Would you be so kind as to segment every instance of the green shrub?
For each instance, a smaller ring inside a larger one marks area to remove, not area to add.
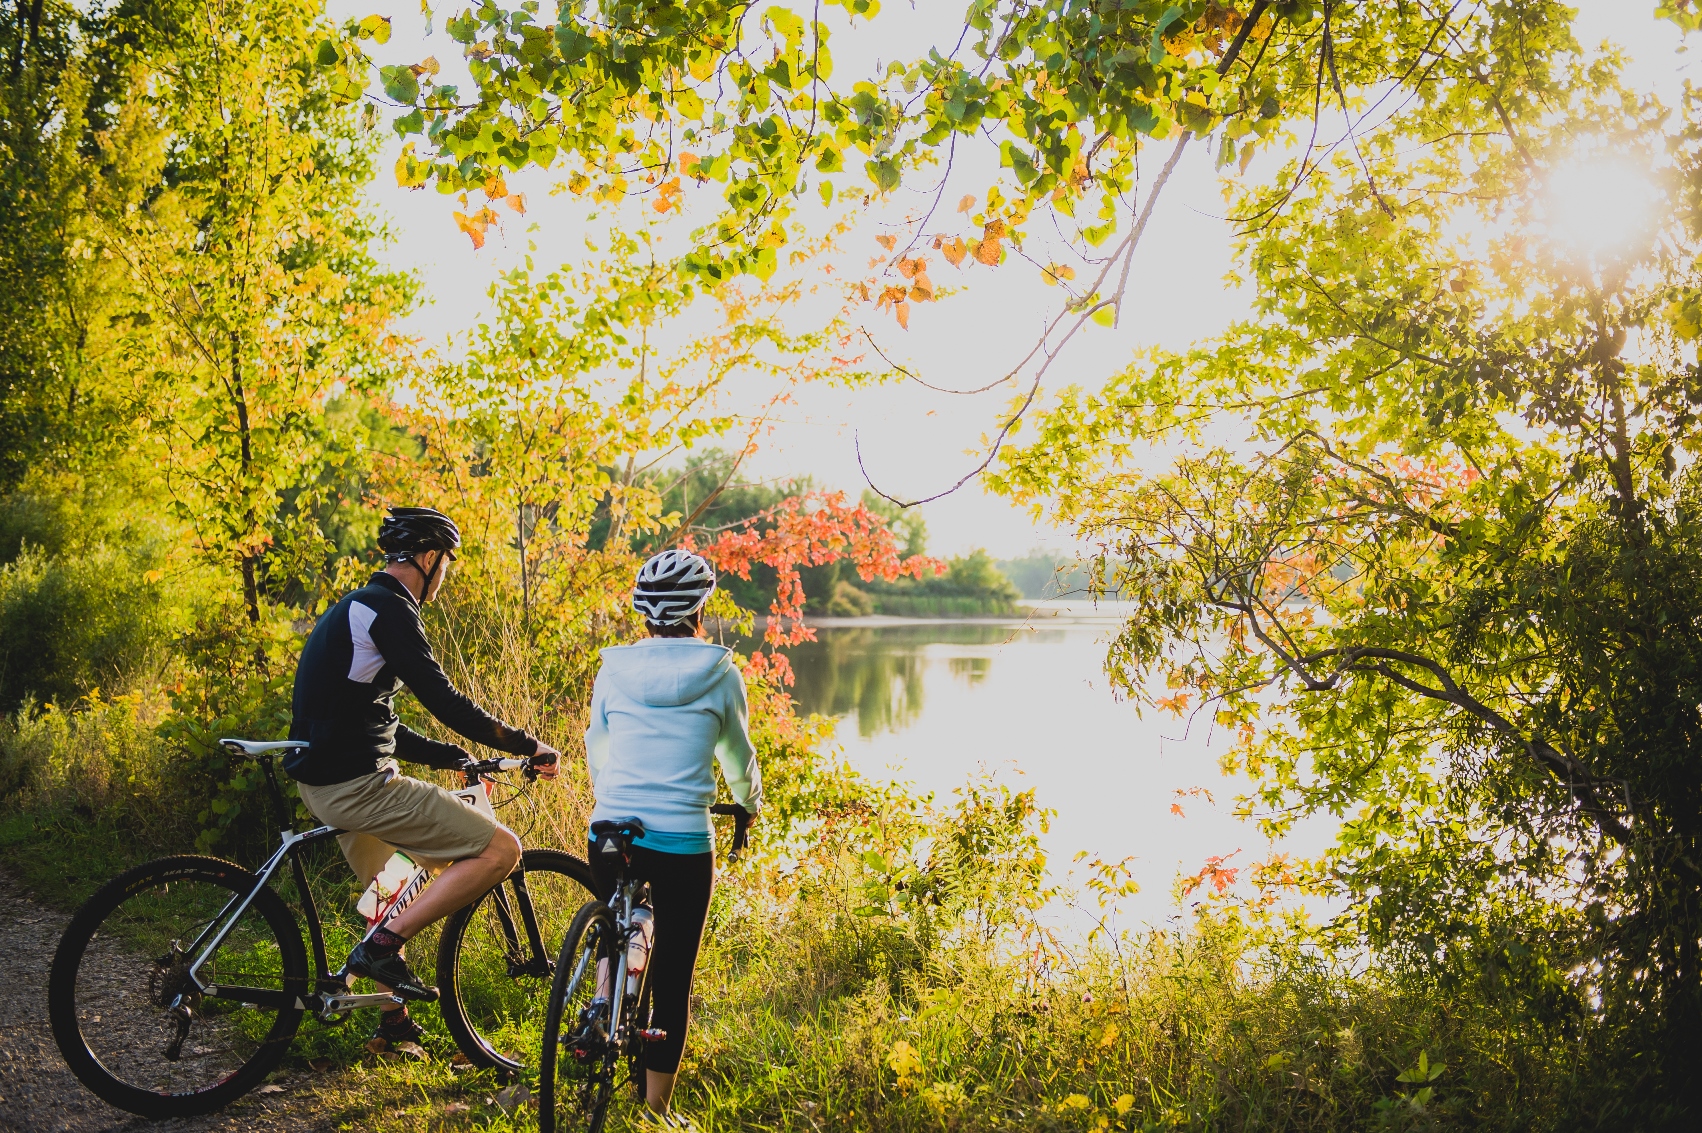
[[[0,712],[12,711],[27,699],[68,705],[97,689],[123,690],[149,663],[162,660],[173,628],[174,614],[166,605],[162,575],[143,558],[105,546],[55,557],[32,545],[0,568]]]

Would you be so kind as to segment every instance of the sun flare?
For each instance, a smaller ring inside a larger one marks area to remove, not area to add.
[[[1594,261],[1634,254],[1646,242],[1658,224],[1660,193],[1649,168],[1626,155],[1583,151],[1552,171],[1542,192],[1550,237],[1559,245]]]

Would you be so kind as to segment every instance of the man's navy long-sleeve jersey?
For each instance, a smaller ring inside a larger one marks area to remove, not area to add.
[[[432,716],[468,740],[516,755],[532,755],[538,741],[524,731],[497,720],[454,687],[438,663],[424,635],[417,602],[398,579],[380,571],[365,586],[347,595],[319,619],[299,659],[293,694],[291,739],[310,741],[310,748],[292,753],[285,760],[286,771],[299,782],[321,786],[342,782],[375,772],[381,759],[392,757],[440,768],[459,766],[463,754],[455,745],[432,740],[402,725],[393,708],[394,695],[405,685]]]

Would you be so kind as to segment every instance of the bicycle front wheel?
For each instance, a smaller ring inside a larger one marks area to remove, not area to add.
[[[607,995],[607,981],[611,972],[620,979],[623,965],[616,963],[616,925],[611,910],[595,899],[580,908],[567,932],[556,966],[544,1019],[540,1062],[539,1133],[602,1133],[612,1095],[618,1050],[606,1035],[607,1016],[594,1017],[591,1001],[600,994]]]
[[[554,962],[573,917],[591,891],[590,867],[581,859],[557,850],[527,849],[516,873],[475,903],[456,912],[445,923],[438,945],[437,964],[441,1016],[461,1050],[474,1065],[514,1072],[531,1063],[530,1052],[536,1050]]]
[[[116,1107],[152,1119],[197,1115],[220,1109],[258,1085],[283,1057],[303,1015],[308,982],[307,961],[296,921],[281,897],[240,866],[209,857],[179,856],[141,865],[107,884],[75,915],[58,946],[49,977],[49,1015],[55,1039],[70,1068],[89,1089]],[[190,977],[191,966],[210,948],[208,957]]]

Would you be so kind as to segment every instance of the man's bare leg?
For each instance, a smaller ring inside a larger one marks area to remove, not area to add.
[[[499,828],[483,852],[478,856],[455,861],[440,874],[408,908],[383,927],[405,939],[410,939],[427,926],[453,913],[493,888],[509,875],[519,863],[522,851],[521,843],[511,831]],[[389,993],[391,988],[374,982],[380,992]]]
[[[400,937],[410,939],[428,925],[448,916],[493,888],[509,875],[519,863],[522,852],[520,842],[512,832],[499,828],[486,848],[476,857],[458,860],[447,867],[407,909],[383,926]]]

